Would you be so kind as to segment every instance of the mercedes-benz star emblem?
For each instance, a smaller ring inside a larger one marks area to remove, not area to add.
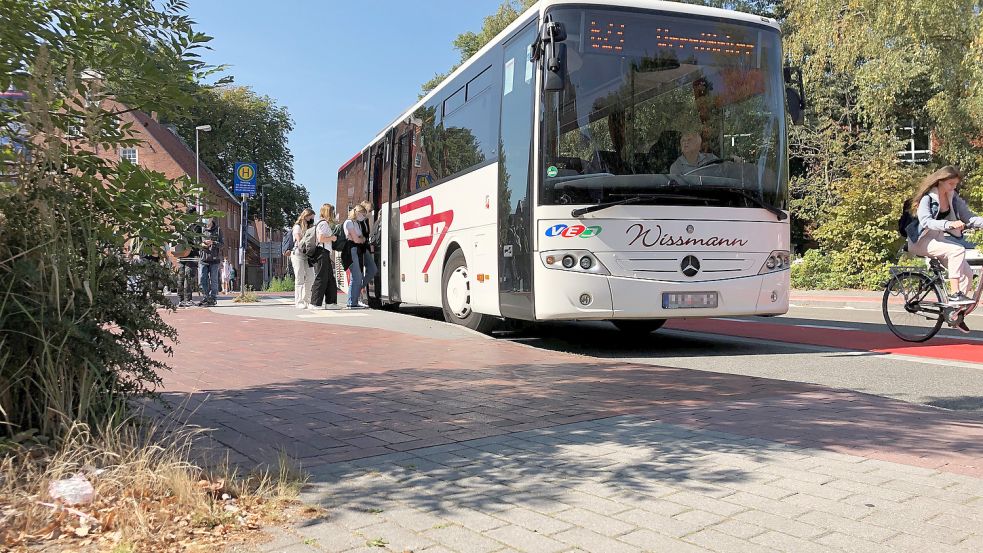
[[[700,261],[695,256],[689,255],[684,258],[681,263],[681,272],[688,277],[694,277],[700,270]]]

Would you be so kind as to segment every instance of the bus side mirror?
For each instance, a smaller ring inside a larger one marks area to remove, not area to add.
[[[806,105],[801,67],[784,67],[784,79],[787,86],[785,91],[786,95],[787,110],[794,125],[801,125],[804,121],[804,113]]]
[[[540,34],[533,46],[532,61],[542,60],[544,69],[544,91],[562,91],[565,86],[566,49],[562,43],[567,37],[564,24],[548,20],[541,29]]]
[[[544,90],[549,91],[562,91],[565,85],[566,47],[564,44],[547,45],[547,55],[545,61],[545,77]]]

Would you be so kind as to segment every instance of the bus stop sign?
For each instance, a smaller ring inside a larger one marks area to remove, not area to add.
[[[256,194],[256,180],[257,172],[255,163],[236,162],[234,168],[234,195],[247,195],[251,196]]]

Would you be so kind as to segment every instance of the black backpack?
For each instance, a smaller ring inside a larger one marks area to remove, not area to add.
[[[915,219],[910,210],[911,206],[911,199],[906,199],[902,205],[902,211],[897,224],[898,225],[897,229],[899,234],[904,238],[909,238],[906,229]]]
[[[292,230],[288,230],[284,235],[281,244],[281,255],[286,256],[294,249],[295,243]]]
[[[334,230],[334,235],[336,239],[332,244],[332,249],[335,251],[344,251],[347,249],[348,241],[347,237],[346,237],[343,224],[338,224]]]

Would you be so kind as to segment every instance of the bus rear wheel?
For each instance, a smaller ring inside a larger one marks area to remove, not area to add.
[[[493,317],[474,312],[472,306],[472,300],[471,281],[465,257],[461,250],[456,250],[451,254],[444,267],[442,279],[442,307],[445,321],[463,326],[479,332],[486,333],[494,329],[498,321]]]
[[[666,319],[652,319],[638,320],[625,319],[621,320],[615,320],[611,321],[614,326],[627,335],[636,336],[646,336],[659,329],[665,324]]]

